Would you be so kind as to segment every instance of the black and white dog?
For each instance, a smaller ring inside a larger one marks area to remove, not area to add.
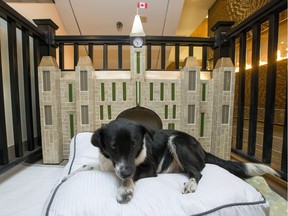
[[[85,165],[72,173],[62,180],[65,181],[72,176],[81,171],[97,169],[108,171],[115,171],[116,175],[122,180],[121,185],[117,192],[117,201],[120,203],[126,203],[130,201],[133,196],[134,182],[141,178],[157,176],[157,173],[165,173],[186,172],[189,178],[188,182],[184,185],[182,193],[190,193],[195,191],[198,183],[201,178],[201,172],[206,163],[215,164],[227,170],[238,177],[244,178],[269,173],[273,175],[278,175],[275,171],[269,167],[261,164],[246,163],[223,160],[209,153],[205,152],[198,141],[193,137],[186,133],[174,130],[154,130],[141,123],[125,119],[119,119],[111,122],[107,125],[95,131],[91,138],[91,143],[100,149],[99,162],[99,166],[89,165]]]

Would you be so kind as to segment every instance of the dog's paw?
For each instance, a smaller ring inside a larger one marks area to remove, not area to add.
[[[185,194],[192,193],[196,191],[198,185],[195,178],[191,178],[190,180],[189,178],[189,181],[185,183],[183,189],[182,193]]]
[[[127,203],[132,199],[133,195],[133,190],[134,192],[133,188],[130,188],[120,187],[117,192],[117,197],[116,197],[118,202],[121,204],[123,204]]]

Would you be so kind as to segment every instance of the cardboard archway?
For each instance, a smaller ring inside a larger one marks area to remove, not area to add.
[[[117,119],[120,118],[124,118],[136,121],[139,121],[144,123],[155,129],[162,129],[162,122],[158,114],[151,110],[147,108],[139,106],[138,106],[131,108],[124,111],[120,113],[117,117]]]

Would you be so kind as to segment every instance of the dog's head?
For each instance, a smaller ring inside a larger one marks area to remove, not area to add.
[[[116,175],[122,179],[127,179],[132,178],[135,172],[136,166],[145,161],[147,151],[145,141],[148,137],[153,138],[154,131],[141,123],[125,119],[118,119],[111,122],[107,125],[95,131],[91,138],[91,142],[94,146],[98,147],[103,155],[111,160],[114,166]]]

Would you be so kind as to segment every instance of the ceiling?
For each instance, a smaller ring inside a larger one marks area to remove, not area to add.
[[[32,22],[35,19],[52,19],[59,27],[55,35],[130,35],[134,18],[137,13],[137,4],[138,0],[5,0],[8,4],[22,15]],[[208,35],[208,26],[207,21],[208,9],[213,5],[216,0],[139,0],[148,3],[148,8],[138,10],[142,23],[145,34],[151,36],[191,36],[204,37]],[[160,69],[161,65],[160,56],[160,47],[154,47],[152,50],[153,59],[152,68]],[[170,64],[173,64],[175,51],[171,48],[166,48],[166,66],[168,69]],[[111,50],[109,60],[110,63],[109,68],[117,68],[116,50]],[[67,49],[66,52],[65,68],[73,68],[73,58],[69,57]],[[181,49],[180,58],[180,62],[184,61],[188,52],[186,49]],[[194,48],[194,56],[200,59],[202,58],[201,49]],[[94,66],[101,65],[100,58],[94,57],[93,62]],[[117,22],[121,22],[123,25],[122,29],[117,29]],[[124,53],[122,58],[129,58],[129,52]],[[128,63],[125,67],[129,68],[129,61]]]
[[[137,13],[137,4],[138,0],[85,0],[12,0],[5,0],[8,4],[24,16],[29,20],[45,18],[50,18],[59,26],[58,35],[64,34],[75,35],[128,35],[130,34],[134,17]],[[144,30],[146,35],[173,36],[190,36],[194,31],[208,15],[208,9],[214,4],[215,0],[142,0],[148,4],[148,9],[139,9],[138,13],[141,17]],[[123,27],[119,30],[116,25],[117,22],[123,22]]]

